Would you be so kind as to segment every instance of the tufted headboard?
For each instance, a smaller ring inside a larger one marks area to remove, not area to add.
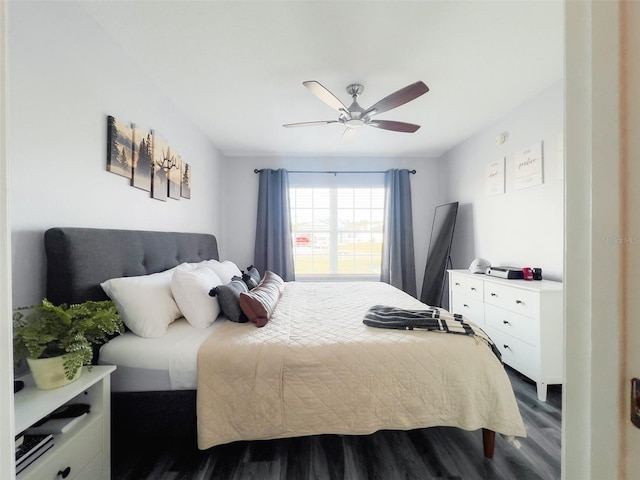
[[[209,259],[219,259],[216,237],[212,234],[84,228],[51,228],[44,233],[44,241],[47,260],[47,299],[56,305],[62,303],[78,303],[88,300],[103,300],[108,298],[100,286],[100,283],[111,278],[143,275],[163,271],[184,262],[196,262]]]

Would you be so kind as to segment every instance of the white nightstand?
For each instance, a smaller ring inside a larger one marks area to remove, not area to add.
[[[85,403],[90,405],[90,414],[68,432],[54,436],[54,446],[16,476],[17,480],[58,480],[63,478],[67,480],[107,480],[111,479],[110,460],[110,374],[115,370],[116,366],[93,366],[90,372],[85,366],[80,379],[66,386],[51,390],[39,390],[35,388],[32,378],[28,376],[21,379],[25,382],[25,388],[14,395],[16,434],[22,432],[61,406],[68,403]]]

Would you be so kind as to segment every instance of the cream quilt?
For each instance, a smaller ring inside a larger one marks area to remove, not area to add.
[[[508,377],[502,365],[486,343],[475,337],[420,330],[408,331],[368,327],[361,322],[368,308],[376,304],[412,309],[426,308],[418,300],[384,283],[359,282],[349,283],[288,282],[270,321],[260,329],[251,323],[239,324],[228,321],[215,331],[199,349],[197,411],[199,448],[203,449],[233,441],[290,437],[317,434],[367,434],[382,429],[409,429],[434,426],[454,426],[469,430],[486,428],[505,435],[525,436],[525,430]]]

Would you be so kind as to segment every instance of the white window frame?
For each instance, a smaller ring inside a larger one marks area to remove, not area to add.
[[[324,172],[290,172],[290,188],[331,188],[330,228],[329,226],[330,245],[337,245],[337,205],[336,197],[338,188],[384,188],[384,172],[360,172],[356,173]],[[301,274],[296,272],[296,281],[380,281],[380,274]],[[337,271],[337,255],[330,255],[330,271]]]

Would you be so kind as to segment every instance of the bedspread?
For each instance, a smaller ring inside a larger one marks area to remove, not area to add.
[[[418,300],[387,284],[366,282],[332,283],[288,282],[270,321],[262,329],[252,325],[227,322],[206,340],[198,351],[198,393],[197,397],[198,445],[202,449],[232,441],[290,437],[317,434],[368,434],[381,429],[409,429],[434,426],[454,426],[469,430],[485,428],[507,435],[524,436],[525,430],[508,377],[502,365],[486,344],[473,337],[420,330],[409,331],[378,329],[364,325],[361,318],[373,304],[387,304],[409,309],[426,308]]]

